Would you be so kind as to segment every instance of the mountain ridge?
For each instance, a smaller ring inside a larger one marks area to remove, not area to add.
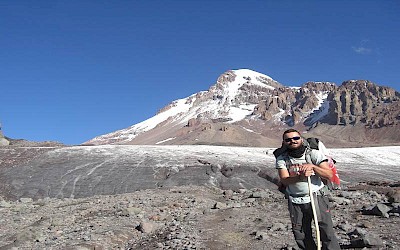
[[[295,128],[309,135],[318,134],[324,138],[323,126],[327,132],[333,126],[339,126],[341,131],[345,131],[344,135],[339,135],[335,146],[359,146],[371,139],[371,133],[362,133],[366,136],[353,141],[347,139],[350,135],[368,129],[382,130],[377,133],[383,135],[382,143],[376,138],[372,141],[373,145],[392,145],[400,142],[400,138],[394,132],[400,127],[400,110],[399,106],[400,94],[392,88],[381,86],[367,80],[353,80],[345,81],[339,86],[331,82],[306,82],[300,87],[291,87],[285,86],[267,75],[247,69],[228,70],[217,78],[216,83],[208,89],[174,101],[162,108],[153,117],[124,129],[98,136],[82,144],[85,145],[122,144],[198,144],[248,146],[276,146],[280,144],[280,134],[287,128]]]

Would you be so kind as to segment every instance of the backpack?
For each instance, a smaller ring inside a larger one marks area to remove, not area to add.
[[[325,146],[322,142],[322,141],[317,138],[313,137],[309,138],[307,138],[304,140],[306,148],[306,152],[305,154],[306,160],[308,163],[312,163],[311,158],[311,150],[318,150],[322,153],[328,158],[328,162],[329,166],[333,173],[333,176],[330,180],[322,179],[325,185],[327,185],[329,189],[340,189],[340,180],[339,176],[337,172],[336,164],[336,160],[333,159]],[[276,158],[281,155],[286,153],[286,148],[283,144],[281,148],[276,149],[273,153],[275,157]],[[279,187],[280,190],[283,187]]]

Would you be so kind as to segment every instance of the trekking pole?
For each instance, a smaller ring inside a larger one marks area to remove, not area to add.
[[[321,249],[320,236],[318,221],[318,219],[316,211],[314,199],[311,187],[311,180],[310,176],[307,177],[309,193],[312,209],[314,221],[316,233],[317,245],[317,250],[319,250]]]

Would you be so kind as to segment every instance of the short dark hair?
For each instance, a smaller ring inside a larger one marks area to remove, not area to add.
[[[294,129],[289,129],[285,131],[284,132],[282,136],[284,140],[284,135],[288,133],[296,132],[301,136],[300,132]]]

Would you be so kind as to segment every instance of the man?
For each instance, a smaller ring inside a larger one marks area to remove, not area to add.
[[[311,177],[311,187],[313,194],[319,225],[320,235],[322,243],[322,249],[336,250],[340,248],[338,241],[334,233],[332,220],[329,208],[329,202],[324,192],[325,188],[321,178],[326,179],[330,179],[333,173],[328,164],[328,160],[320,151],[316,150],[307,149],[307,142],[303,140],[299,132],[293,129],[289,129],[283,133],[283,137],[282,148],[278,149],[283,153],[276,158],[276,167],[278,170],[281,183],[286,187],[286,192],[288,196],[288,204],[292,225],[292,229],[296,242],[300,249],[306,249],[308,250],[317,249],[312,233],[311,227],[313,216],[312,205],[311,207],[307,178]]]

